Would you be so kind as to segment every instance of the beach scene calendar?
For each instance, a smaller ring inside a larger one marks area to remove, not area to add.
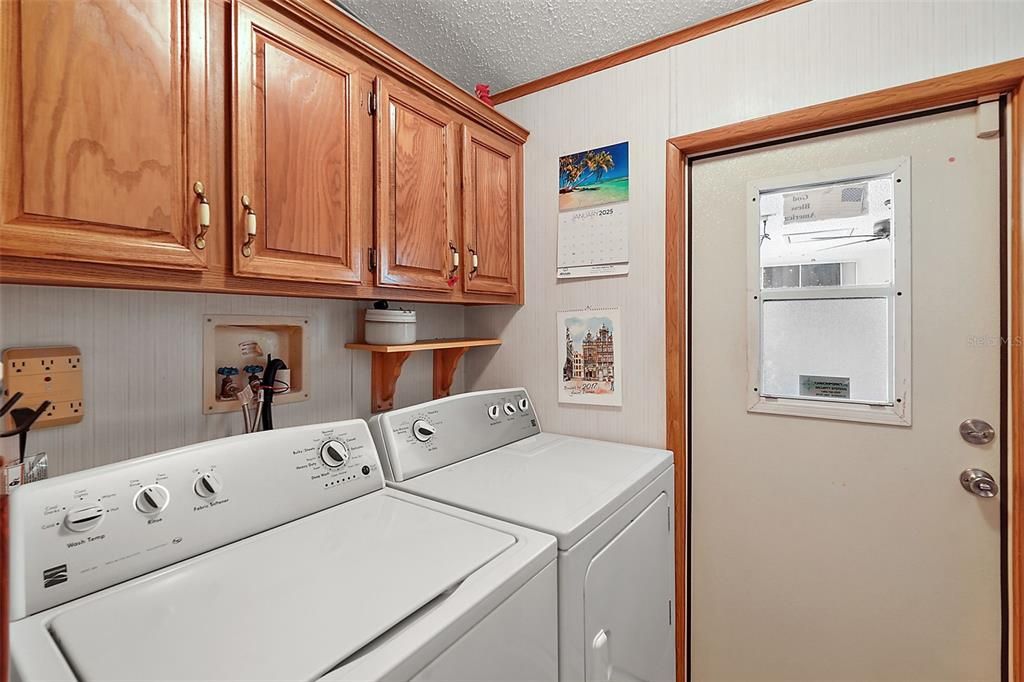
[[[628,274],[629,188],[629,160],[628,141],[566,155],[559,157],[559,212],[557,274],[558,278],[574,278]]]

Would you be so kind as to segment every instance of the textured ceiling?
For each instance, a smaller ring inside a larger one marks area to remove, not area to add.
[[[752,0],[335,0],[380,35],[470,92],[478,82],[490,83],[492,93],[544,76],[751,4]]]

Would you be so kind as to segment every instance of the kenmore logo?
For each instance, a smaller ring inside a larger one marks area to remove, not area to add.
[[[58,566],[52,567],[43,571],[44,588],[48,588],[67,582],[68,579],[66,563]]]

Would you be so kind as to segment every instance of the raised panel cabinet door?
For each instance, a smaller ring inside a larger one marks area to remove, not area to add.
[[[377,242],[379,252],[378,285],[420,289],[449,290],[454,286],[452,275],[460,274],[455,265],[455,187],[456,177],[455,160],[457,125],[451,113],[423,96],[383,78],[378,78],[378,109]]]
[[[0,69],[4,84],[0,92],[2,149],[0,255],[169,268],[201,269],[206,267],[205,241],[199,238],[200,197],[191,189],[196,181],[208,182],[206,6],[205,0],[149,0],[142,2],[107,0],[25,0],[0,3]]]
[[[465,125],[463,136],[462,160],[463,172],[463,228],[465,251],[465,268],[464,291],[472,292],[513,295],[519,293],[520,271],[520,252],[522,233],[519,190],[521,167],[521,146],[497,136]]]
[[[236,51],[235,163],[234,232],[234,272],[240,275],[293,280],[360,283],[364,251],[370,243],[372,156],[370,118],[367,102],[371,83],[360,78],[360,62],[319,37],[260,10],[257,4],[235,3]]]

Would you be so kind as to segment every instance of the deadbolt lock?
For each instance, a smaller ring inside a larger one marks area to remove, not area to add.
[[[960,434],[964,441],[977,445],[982,445],[990,443],[995,439],[996,432],[992,425],[981,419],[972,419],[965,419],[959,426]]]

